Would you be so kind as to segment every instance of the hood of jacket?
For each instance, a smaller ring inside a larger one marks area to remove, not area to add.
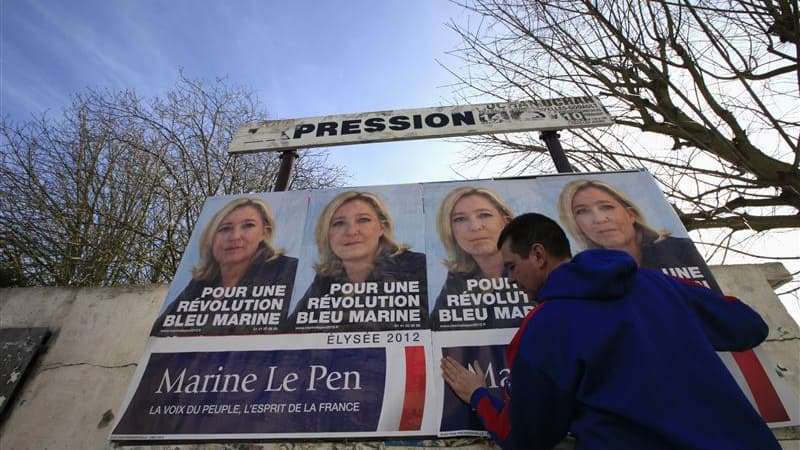
[[[591,249],[579,253],[570,261],[561,265],[551,273],[538,293],[537,299],[541,302],[562,298],[594,300],[598,301],[615,300],[624,295],[631,288],[637,269],[636,262],[628,253],[616,250],[598,249]]]

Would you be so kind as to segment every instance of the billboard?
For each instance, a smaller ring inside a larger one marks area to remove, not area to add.
[[[269,150],[276,151],[303,148],[351,144],[472,135],[607,126],[613,123],[610,116],[596,97],[584,96],[549,99],[453,106],[334,115],[309,118],[251,122],[239,127],[228,149],[228,153],[243,153]]]
[[[473,412],[450,391],[441,378],[438,360],[449,355],[467,365],[477,360],[486,370],[486,385],[499,396],[510,374],[504,348],[527,313],[537,304],[507,279],[495,243],[500,230],[509,219],[523,212],[535,211],[557,220],[566,230],[574,252],[604,244],[603,237],[593,234],[565,204],[588,182],[629,199],[637,207],[638,247],[634,252],[641,265],[695,281],[718,290],[715,280],[651,175],[641,170],[615,173],[569,174],[516,179],[482,180],[238,195],[208,198],[171,285],[111,435],[112,440],[314,439],[478,435],[485,433]],[[739,384],[768,423],[781,427],[798,423],[797,403],[770,370],[765,370],[758,351],[721,355]]]

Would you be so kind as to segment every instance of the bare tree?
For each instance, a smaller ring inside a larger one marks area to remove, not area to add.
[[[76,96],[59,121],[46,116],[18,125],[3,119],[0,128],[2,166],[0,170],[0,224],[1,236],[0,267],[4,285],[67,285],[80,286],[167,281],[174,273],[206,196],[269,190],[277,174],[278,158],[273,154],[258,154],[230,157],[225,150],[239,123],[266,117],[253,95],[245,89],[229,87],[221,78],[210,83],[183,77],[165,97],[144,101],[133,92],[106,92],[88,91]],[[338,184],[344,175],[342,169],[311,153],[299,159],[292,182],[295,188],[320,188]]]
[[[476,0],[463,3],[478,22],[450,25],[461,37],[464,45],[453,52],[465,62],[465,67],[450,69],[460,80],[458,92],[465,97],[493,98],[508,101],[578,95],[598,95],[615,118],[616,125],[608,129],[580,130],[563,134],[569,160],[577,170],[612,170],[646,167],[656,176],[688,230],[725,229],[726,235],[713,243],[735,252],[730,243],[739,239],[739,231],[756,238],[759,232],[800,228],[800,13],[797,0],[642,1],[558,0]],[[504,162],[504,170],[514,174],[543,172],[553,167],[534,135],[509,135],[472,139],[476,146],[468,158],[488,158]]]

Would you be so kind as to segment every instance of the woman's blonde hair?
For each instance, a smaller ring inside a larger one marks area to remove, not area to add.
[[[450,191],[440,204],[438,211],[436,224],[438,234],[447,254],[447,258],[442,262],[451,272],[470,273],[477,269],[477,264],[473,257],[463,250],[458,244],[453,234],[451,219],[452,212],[455,206],[462,198],[473,195],[482,197],[491,203],[502,217],[510,221],[513,217],[513,212],[504,200],[497,194],[489,189],[470,186],[463,186]]]
[[[580,228],[575,219],[572,209],[573,198],[580,191],[590,188],[596,188],[608,194],[623,206],[631,211],[634,217],[634,227],[639,245],[646,243],[659,241],[671,233],[667,231],[657,231],[649,225],[640,210],[627,195],[611,184],[600,180],[579,179],[571,182],[564,186],[559,196],[558,207],[561,224],[573,237],[582,248],[603,248],[590,239]]]
[[[356,200],[360,200],[370,205],[384,228],[383,234],[379,239],[378,250],[376,256],[376,261],[381,258],[400,254],[410,247],[399,244],[394,239],[392,220],[387,207],[381,199],[373,193],[361,191],[345,191],[334,197],[321,212],[316,224],[315,237],[319,255],[319,261],[315,266],[316,272],[322,276],[339,277],[347,275],[344,266],[340,258],[333,253],[328,237],[332,218],[337,209],[346,203]]]
[[[284,251],[274,249],[272,240],[275,230],[275,222],[271,209],[264,201],[254,198],[237,198],[229,202],[213,216],[204,229],[201,235],[199,244],[200,250],[199,262],[192,271],[193,278],[208,281],[212,280],[219,275],[219,265],[213,255],[213,240],[218,228],[227,215],[237,209],[245,207],[252,207],[257,211],[268,231],[259,245],[259,250],[256,255],[263,254],[269,261],[282,255]]]

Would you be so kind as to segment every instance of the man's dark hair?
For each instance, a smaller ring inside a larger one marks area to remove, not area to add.
[[[558,259],[571,257],[571,250],[569,242],[565,233],[558,223],[546,216],[536,213],[526,213],[516,217],[504,227],[498,239],[497,248],[500,249],[506,239],[510,239],[510,249],[524,259],[530,255],[531,246],[535,243],[541,244],[550,255]]]

